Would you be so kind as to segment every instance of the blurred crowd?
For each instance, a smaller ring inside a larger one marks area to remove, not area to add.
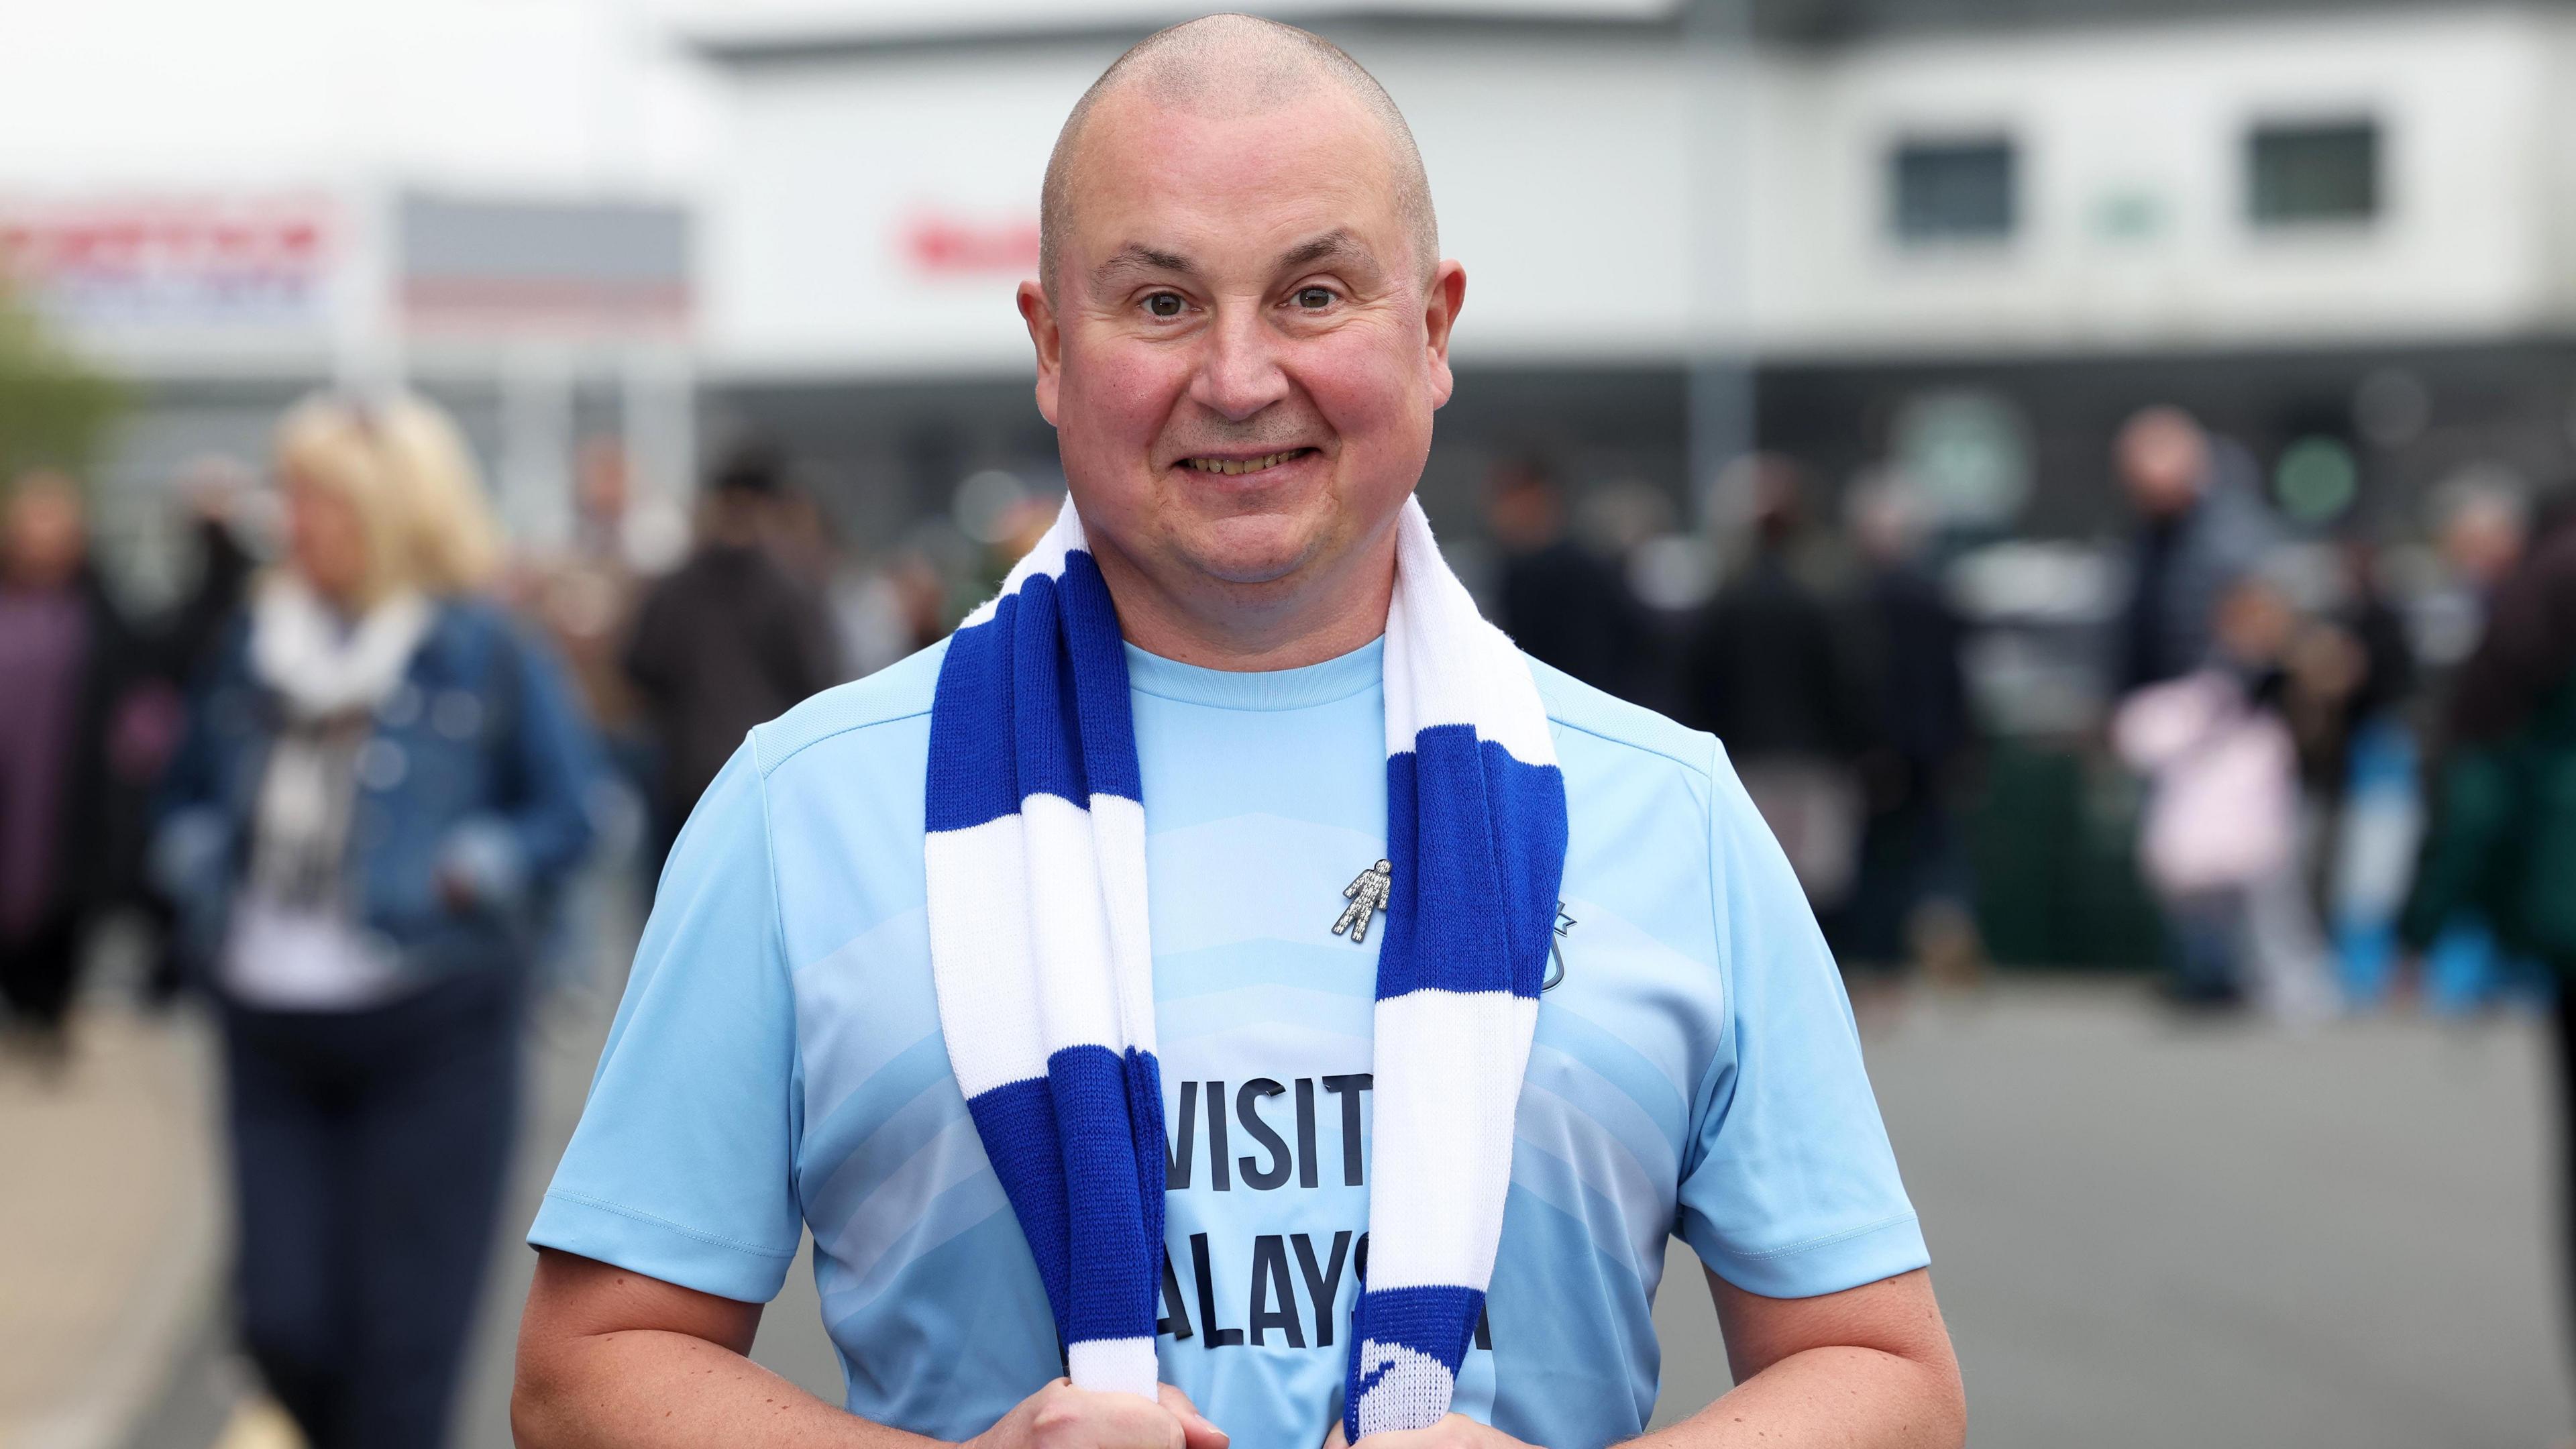
[[[2460,843],[2463,752],[2522,730],[2558,669],[2547,623],[2486,628],[2545,573],[2566,499],[2476,472],[2440,489],[2411,529],[2284,517],[2247,454],[2177,409],[2148,407],[2117,431],[2096,482],[2123,534],[2092,547],[2090,574],[2051,573],[2029,543],[1955,522],[1895,463],[1828,480],[1787,456],[1749,454],[1710,482],[1687,525],[1651,491],[1571,478],[1542,453],[1508,455],[1484,479],[1479,587],[1490,613],[1541,661],[1718,735],[1866,998],[1900,966],[1955,980],[1980,968],[1979,918],[2008,886],[1974,869],[1987,759],[2062,682],[2036,673],[2009,595],[2099,593],[2103,605],[2058,653],[2089,705],[2048,715],[2051,747],[2121,764],[2134,784],[2133,876],[2159,914],[2172,999],[2195,1009],[2257,1006],[2293,1023],[2428,988],[2447,1003],[2493,992],[2550,949],[2484,897],[2501,847]],[[237,790],[193,803],[262,819],[273,732],[296,736],[288,667],[261,651],[261,622],[297,584],[314,592],[311,491],[323,419],[339,419],[339,452],[412,459],[392,506],[418,536],[399,577],[321,608],[345,628],[378,591],[471,603],[567,704],[565,728],[589,774],[577,789],[598,870],[645,894],[686,811],[753,723],[938,640],[1049,522],[1054,494],[1001,471],[962,480],[952,510],[893,540],[849,540],[787,454],[754,440],[722,455],[699,489],[692,546],[673,564],[645,538],[624,454],[608,437],[580,448],[567,538],[506,549],[456,425],[430,403],[406,396],[384,405],[310,403],[282,421],[267,474],[235,460],[199,460],[175,484],[194,580],[165,611],[130,616],[93,566],[78,480],[42,469],[9,482],[0,617],[0,963],[14,1041],[37,1059],[56,1049],[88,926],[119,913],[150,928],[159,996],[221,964],[190,910],[185,791]],[[337,711],[378,721],[374,740],[343,729],[320,773],[384,765],[385,726],[419,705],[397,681],[436,632],[413,623],[379,641],[374,677],[324,691]],[[232,782],[195,779],[191,762],[235,705],[259,719],[257,760]],[[371,843],[389,815],[333,778],[317,797],[329,842]],[[597,918],[569,888],[549,892],[546,957]],[[525,702],[479,698],[475,719],[522,718]],[[407,842],[426,871],[441,843]]]
[[[0,503],[0,967],[8,1064],[62,1078],[82,965],[108,925],[141,928],[149,1000],[202,994],[220,1023],[238,1247],[234,1291],[242,1344],[265,1386],[315,1449],[441,1444],[518,1121],[521,1031],[536,1000],[631,944],[662,859],[690,808],[751,727],[818,691],[933,642],[1046,524],[1047,505],[1015,491],[992,509],[989,549],[947,578],[919,555],[855,569],[777,450],[751,443],[726,455],[703,488],[691,551],[656,574],[620,448],[603,439],[582,448],[573,484],[576,524],[559,546],[509,548],[472,452],[452,416],[419,395],[308,397],[278,421],[265,469],[210,458],[177,480],[194,580],[171,608],[132,615],[107,582],[79,480],[53,469],[9,479]]]
[[[101,578],[78,479],[44,469],[8,481],[0,530],[0,979],[11,1056],[59,1064],[89,935],[111,917],[144,927],[155,999],[199,987],[221,1018],[240,1229],[242,1340],[313,1445],[438,1443],[516,1120],[517,1036],[533,996],[616,953],[687,811],[754,723],[938,640],[1049,524],[1053,496],[1003,472],[963,480],[953,514],[874,551],[853,547],[776,447],[742,444],[709,470],[684,558],[647,568],[624,454],[605,438],[580,449],[570,535],[554,546],[508,548],[454,420],[419,396],[308,398],[279,421],[265,467],[206,459],[176,480],[194,580],[166,611],[130,616]],[[2576,534],[2568,497],[2471,477],[2437,497],[2416,540],[2284,518],[2235,449],[2174,408],[2130,418],[2103,459],[2125,536],[2101,549],[2108,604],[2080,647],[2098,704],[2060,744],[2124,767],[2135,788],[2135,874],[2160,919],[2168,995],[2191,1012],[2253,1009],[2298,1027],[2391,997],[2506,995],[2576,961],[2576,871]],[[1999,540],[1950,525],[1897,466],[1827,481],[1787,456],[1748,455],[1713,481],[1687,529],[1536,454],[1509,457],[1485,479],[1482,593],[1497,621],[1542,662],[1718,735],[1835,944],[1866,1022],[1909,972],[1958,983],[1983,969],[1975,817],[1997,728],[1994,578]]]
[[[2100,593],[2071,661],[2090,708],[2053,715],[2044,747],[2116,762],[2132,786],[2134,876],[2163,925],[2151,949],[2176,1007],[2194,1012],[2258,1009],[2296,1028],[2393,998],[2459,1008],[2537,992],[2576,946],[2535,852],[2576,824],[2576,803],[2548,793],[2563,748],[2552,710],[2576,707],[2576,635],[2554,625],[2571,491],[2473,472],[2436,490],[2417,532],[2346,518],[2294,519],[2274,503],[2247,453],[2173,407],[2147,407],[2120,427],[2103,463],[2123,529],[2073,572],[2032,567],[2027,544],[1945,524],[1921,489],[1890,464],[1829,489],[1795,458],[1759,454],[1739,461],[1703,497],[1697,588],[1673,589],[1671,537],[1606,547],[1580,527],[1569,489],[1541,459],[1495,469],[1487,493],[1495,617],[1536,657],[1718,735],[1838,950],[1865,1020],[1898,967],[1954,982],[1982,969],[1979,908],[2017,883],[1978,878],[1970,826],[2004,834],[2037,826],[1983,807],[1984,768],[2023,692],[2040,694],[1997,579],[2017,570],[2021,592]]]

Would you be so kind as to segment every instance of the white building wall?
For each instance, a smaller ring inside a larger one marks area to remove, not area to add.
[[[1470,284],[1454,347],[1460,362],[1677,361],[1707,324],[1694,318],[1691,115],[1683,87],[1685,58],[1666,38],[1616,34],[1575,47],[1509,39],[1462,45],[1412,41],[1369,49],[1361,56],[1405,111],[1431,177],[1445,252],[1464,263]]]
[[[926,272],[909,255],[907,228],[925,214],[996,232],[1034,225],[1045,160],[1067,111],[1121,47],[1069,43],[884,54],[757,67],[740,81],[710,229],[710,343],[716,366],[732,376],[986,374],[1029,367],[1028,343],[1011,294],[1024,269]],[[1471,280],[1457,346],[1462,360],[1676,358],[1689,337],[1684,95],[1672,47],[1641,38],[1560,48],[1501,38],[1460,45],[1406,39],[1367,49],[1364,57],[1408,114],[1432,180],[1447,253],[1465,261]]]
[[[2547,236],[2557,193],[2545,178],[2554,98],[2556,20],[2513,10],[2459,9],[1879,40],[1799,66],[1801,83],[1784,86],[1754,145],[1764,164],[1755,270],[1757,333],[1767,351],[1797,354],[2102,350],[2479,338],[2529,329],[2556,306]],[[2365,117],[2381,123],[2382,216],[2368,227],[2258,233],[2246,219],[2245,135],[2257,121]],[[2008,244],[1908,250],[1893,242],[1887,222],[1889,148],[1899,138],[2001,134],[2020,145],[2021,225]],[[2162,224],[2146,236],[2113,235],[2102,209],[2124,199],[2152,204]]]
[[[1769,358],[2069,353],[2481,340],[2529,334],[2576,318],[2576,83],[2576,21],[2514,6],[2450,5],[2417,10],[1879,37],[1829,49],[1766,49],[1719,68],[1691,56],[1668,29],[1416,26],[1352,37],[1413,122],[1430,170],[1448,252],[1466,263],[1471,285],[1457,345],[1462,362],[1659,363],[1746,346]],[[1065,112],[1117,49],[1115,44],[994,40],[950,48],[859,51],[733,69],[732,133],[719,166],[707,282],[712,363],[723,376],[1015,375],[1029,366],[1008,269],[928,275],[906,259],[904,227],[925,212],[1000,231],[1032,225],[1046,152]],[[2246,216],[2246,134],[2257,121],[2364,117],[2381,124],[2382,215],[2367,227],[2258,233]],[[1998,134],[2020,145],[2020,228],[2003,245],[1905,249],[1888,227],[1890,147],[1900,138]],[[2107,206],[2150,206],[2158,225],[2125,235],[2103,224]],[[1714,73],[1729,93],[1694,93],[1693,78]]]
[[[1012,269],[930,274],[909,264],[904,229],[919,216],[980,228],[1033,227],[1048,148],[1067,111],[1119,46],[1053,45],[882,55],[772,65],[745,72],[737,84],[725,160],[715,177],[705,250],[706,344],[714,369],[727,376],[987,374],[1028,368],[1028,341],[1014,305]]]

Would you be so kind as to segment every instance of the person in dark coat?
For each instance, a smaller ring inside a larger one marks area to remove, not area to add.
[[[151,633],[149,675],[137,684],[127,711],[152,735],[166,738],[174,748],[185,727],[185,699],[216,664],[222,645],[248,598],[259,563],[242,541],[238,517],[257,480],[246,466],[229,457],[209,456],[191,461],[178,478],[186,529],[197,562],[193,579],[185,594],[160,617]],[[187,953],[179,937],[179,906],[150,881],[143,879],[134,900],[158,947],[145,985],[148,999],[157,1004],[174,1000],[187,983]],[[143,830],[149,830],[150,795],[147,789],[133,792],[140,804]],[[150,779],[156,784],[167,757],[156,756]]]
[[[784,459],[763,444],[739,448],[716,473],[705,513],[700,544],[685,564],[650,588],[639,610],[623,663],[637,690],[660,757],[651,864],[655,870],[692,807],[751,728],[846,676],[822,603],[795,581],[767,550],[764,534],[783,489]]]
[[[1875,715],[1876,742],[1863,759],[1867,808],[1860,874],[1847,926],[1846,953],[1852,961],[1889,965],[1915,957],[1953,977],[1973,969],[1979,951],[1971,918],[1969,870],[1950,800],[1974,739],[1962,659],[1967,627],[1923,558],[1922,530],[1913,498],[1893,481],[1868,485],[1855,495],[1850,511],[1853,539],[1866,569],[1860,588],[1861,663]]]
[[[1496,623],[1527,653],[1593,686],[1624,697],[1632,695],[1645,636],[1639,609],[1615,565],[1581,546],[1568,533],[1563,489],[1552,468],[1542,460],[1524,458],[1496,469],[1488,486],[1488,523],[1502,558]]]
[[[2139,518],[2131,554],[2132,590],[2120,616],[2115,668],[2118,693],[2124,694],[2194,672],[2211,659],[2217,600],[2271,550],[2278,530],[2262,502],[2219,475],[2208,436],[2192,416],[2174,407],[2151,407],[2136,414],[2121,428],[2113,451],[2122,486]]]
[[[226,630],[246,600],[259,563],[242,541],[239,517],[256,481],[247,467],[228,457],[207,457],[193,461],[178,478],[187,531],[198,564],[187,594],[169,611],[167,627],[161,631],[160,648],[166,671],[184,688],[189,687],[214,659]]]
[[[2563,1272],[2576,1299],[2576,886],[2576,680],[2576,521],[2559,511],[2494,597],[2486,631],[2459,673],[2447,712],[2447,749],[2434,777],[2434,817],[2398,933],[2403,946],[2418,959],[2455,917],[2482,917],[2507,951],[2547,962],[2556,981],[2552,1036],[2558,1062]]]
[[[140,661],[139,644],[88,563],[84,507],[75,483],[59,471],[39,470],[21,477],[10,490],[0,528],[0,711],[0,989],[13,1029],[36,1054],[59,1062],[67,1039],[64,1030],[89,924],[133,885],[136,859],[110,827],[116,715]]]
[[[1684,676],[1685,722],[1716,734],[1758,810],[1781,845],[1820,915],[1840,906],[1851,888],[1857,864],[1861,804],[1857,764],[1872,738],[1871,714],[1852,665],[1850,640],[1831,607],[1794,569],[1791,555],[1802,521],[1799,471],[1786,458],[1756,457],[1746,464],[1751,551],[1744,564],[1710,601],[1690,641]]]

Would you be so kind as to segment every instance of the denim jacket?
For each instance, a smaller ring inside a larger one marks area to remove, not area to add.
[[[441,601],[399,684],[380,706],[358,758],[359,792],[349,830],[346,879],[358,928],[376,937],[406,971],[430,979],[471,971],[520,971],[529,965],[549,921],[557,889],[589,845],[589,788],[599,778],[595,743],[551,652],[490,603]],[[234,620],[195,694],[186,734],[165,778],[151,863],[156,880],[179,907],[181,938],[193,967],[212,976],[248,864],[251,827],[277,716],[276,702],[251,669],[247,615]],[[466,884],[470,905],[452,908],[439,888],[442,875]]]

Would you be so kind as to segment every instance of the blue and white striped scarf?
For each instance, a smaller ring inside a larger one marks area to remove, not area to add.
[[[1035,1256],[1077,1388],[1154,1395],[1167,1159],[1155,1032],[1140,774],[1120,631],[1112,601],[1070,500],[1047,535],[954,635],[936,686],[928,761],[926,862],[931,953],[945,1044],[980,1136]],[[1542,704],[1524,661],[1446,567],[1418,503],[1408,501],[1399,525],[1396,581],[1383,650],[1391,885],[1378,967],[1368,1274],[1355,1309],[1343,1415],[1346,1437],[1429,1426],[1446,1413],[1494,1265],[1509,1176],[1515,1111],[1533,1030],[1568,832],[1564,790]]]

